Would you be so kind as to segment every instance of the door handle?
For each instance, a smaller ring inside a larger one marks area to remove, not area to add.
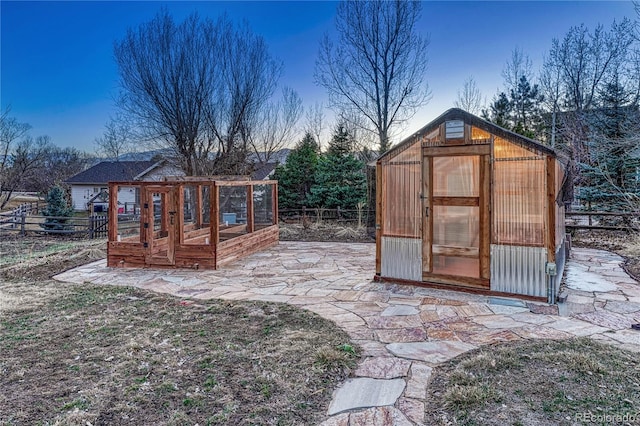
[[[173,225],[174,223],[174,216],[176,212],[174,211],[170,211],[168,212],[170,216],[170,224]]]
[[[428,217],[429,215],[429,207],[425,207],[425,217]]]

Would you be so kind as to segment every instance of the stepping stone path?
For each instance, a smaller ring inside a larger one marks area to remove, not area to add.
[[[622,258],[606,251],[574,248],[567,266],[566,302],[555,306],[450,291],[371,281],[375,267],[375,246],[371,244],[281,242],[277,247],[261,252],[216,271],[129,269],[112,269],[102,260],[59,274],[56,279],[80,284],[127,285],[194,299],[260,300],[293,304],[331,320],[346,331],[361,348],[362,359],[352,378],[343,383],[334,393],[323,426],[367,426],[420,425],[425,423],[424,403],[433,368],[445,361],[482,345],[521,339],[552,338],[558,339],[585,336],[640,353],[640,331],[631,330],[631,324],[640,323],[640,285],[621,269]]]

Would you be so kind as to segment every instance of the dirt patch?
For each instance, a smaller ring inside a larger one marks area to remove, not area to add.
[[[66,284],[53,281],[47,278],[99,255],[100,242],[43,240],[22,243],[22,255],[17,244],[1,244],[0,295],[0,425],[19,424],[111,425],[124,424],[235,424],[317,424],[323,420],[333,391],[350,373],[357,360],[356,347],[351,344],[348,336],[331,322],[311,313],[289,305],[258,302],[198,301],[185,300],[131,288]]]
[[[106,239],[85,240],[60,237],[40,236],[31,236],[29,237],[11,237],[3,238],[0,242],[0,278],[11,280],[26,280],[31,281],[46,280],[63,271],[106,257]]]
[[[563,341],[549,340],[523,341],[487,346],[460,356],[434,369],[426,403],[426,417],[428,424],[439,425],[459,424],[464,425],[574,425],[587,423],[604,424],[638,424],[640,407],[640,361],[635,353],[622,350],[609,345],[603,345],[586,338],[578,338]]]
[[[280,224],[280,240],[287,241],[316,241],[321,242],[325,241],[336,242],[365,243],[375,243],[375,238],[365,227],[349,226],[336,224],[322,223],[314,223],[309,225],[295,224]]]

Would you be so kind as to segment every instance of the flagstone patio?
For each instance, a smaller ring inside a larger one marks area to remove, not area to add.
[[[574,248],[567,268],[565,302],[556,306],[442,290],[371,281],[375,267],[375,246],[370,244],[282,242],[277,246],[215,271],[131,269],[112,269],[102,260],[60,274],[54,279],[81,284],[133,286],[185,298],[206,299],[256,300],[294,304],[334,321],[362,347],[362,359],[354,377],[346,381],[335,393],[323,425],[418,425],[424,423],[424,401],[432,369],[440,363],[484,344],[522,339],[586,336],[627,349],[640,352],[640,331],[631,329],[632,324],[640,323],[640,285],[621,270],[621,257],[605,251]]]

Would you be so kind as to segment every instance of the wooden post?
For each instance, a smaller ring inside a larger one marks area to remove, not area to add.
[[[109,207],[108,216],[109,220],[108,231],[108,241],[113,242],[117,241],[118,228],[117,223],[118,225],[118,210],[117,199],[118,185],[114,184],[109,184]]]
[[[21,236],[25,236],[26,234],[25,227],[26,217],[26,213],[24,212],[22,212],[21,217],[21,230],[20,232]]]
[[[547,257],[549,262],[555,262],[555,243],[556,245],[555,237],[556,229],[555,231],[556,214],[555,191],[555,163],[556,159],[550,156],[547,156],[545,164],[546,170],[547,214],[547,244],[548,255]]]
[[[375,272],[378,277],[381,273],[381,241],[383,220],[382,213],[382,194],[383,190],[382,173],[382,167],[379,161],[376,164],[376,204],[375,202],[376,213],[375,233],[376,239],[376,255]]]
[[[201,228],[203,224],[203,213],[202,208],[203,204],[202,191],[203,185],[197,185],[196,188],[195,207],[196,211],[195,213],[195,217],[197,228]]]
[[[216,253],[219,240],[220,213],[219,211],[219,187],[214,183],[211,189],[210,211],[211,243]]]
[[[175,203],[176,205],[171,209],[177,212],[177,224],[174,228],[178,233],[178,237],[176,241],[180,244],[184,244],[184,192],[185,186],[182,184],[178,184],[178,186],[173,188],[177,189],[177,199]]]
[[[279,221],[278,214],[278,189],[277,184],[273,184],[272,187],[272,207],[273,225],[277,225]]]
[[[88,229],[89,239],[94,239],[94,234],[95,226],[94,215],[89,215],[88,220]]]
[[[254,232],[254,214],[253,191],[253,185],[251,184],[246,186],[246,192],[247,218],[246,222],[247,226],[247,233],[251,233]]]

